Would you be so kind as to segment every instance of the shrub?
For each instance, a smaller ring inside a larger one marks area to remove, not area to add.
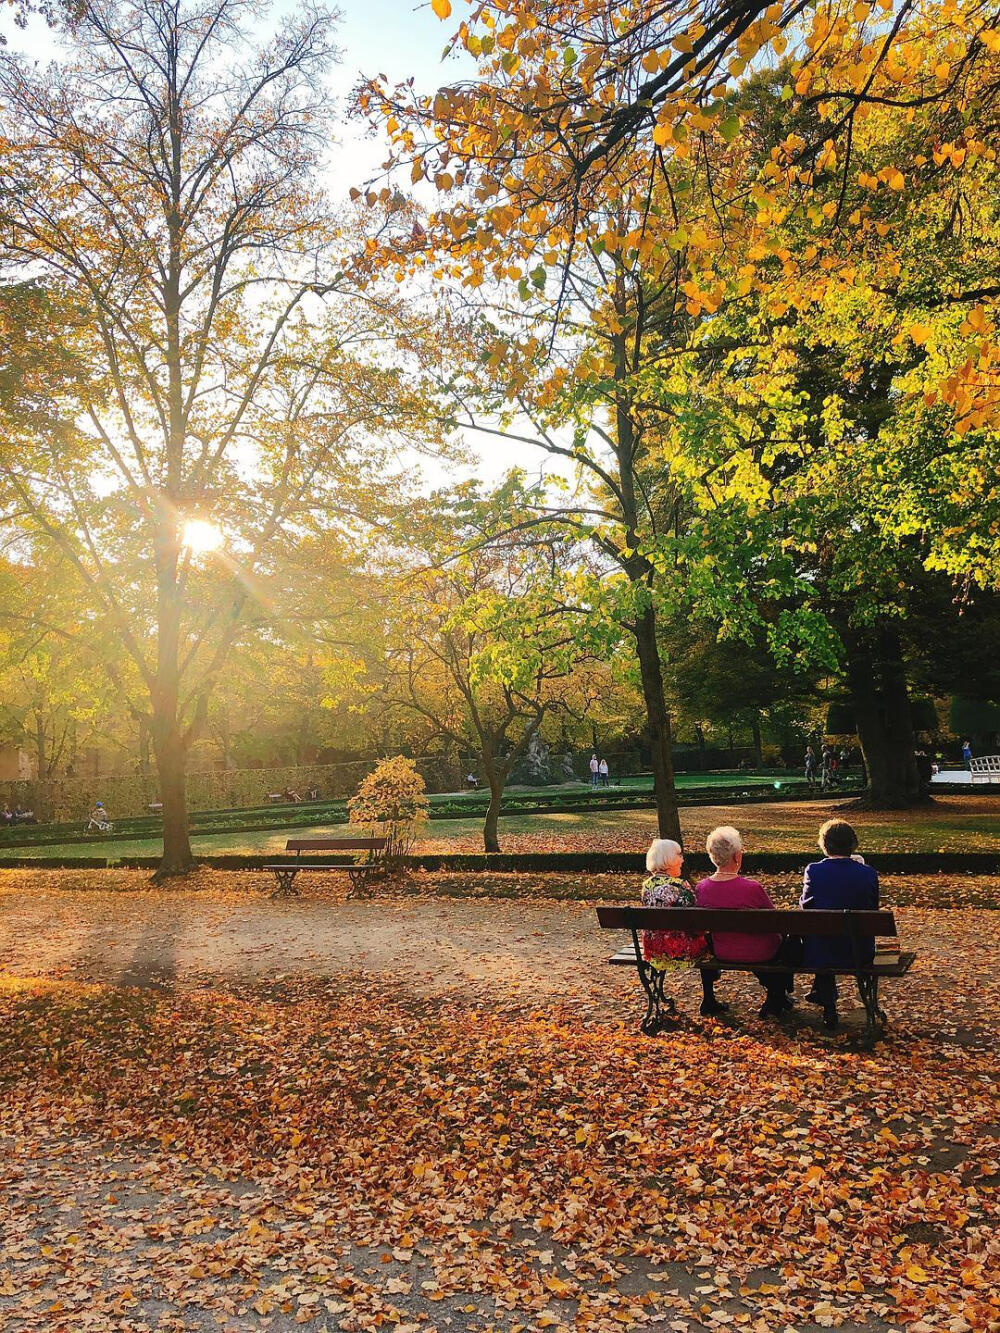
[[[363,779],[356,794],[348,802],[350,824],[370,827],[374,831],[376,826],[381,826],[381,834],[388,842],[383,856],[388,866],[398,865],[400,859],[408,854],[428,817],[428,806],[424,781],[412,760],[401,756],[379,761],[374,771]]]

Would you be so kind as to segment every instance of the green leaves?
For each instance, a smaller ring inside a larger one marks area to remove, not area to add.
[[[731,143],[738,137],[741,127],[741,121],[739,116],[735,114],[730,114],[719,123],[719,132],[723,138],[727,143]]]

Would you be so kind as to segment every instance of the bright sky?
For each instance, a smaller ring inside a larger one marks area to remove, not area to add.
[[[457,25],[457,14],[444,23],[436,18],[427,0],[415,5],[412,0],[341,0],[339,36],[343,60],[331,75],[332,92],[344,105],[361,75],[384,74],[392,83],[413,77],[419,89],[430,90],[473,74],[474,64],[464,52],[443,59],[443,51]],[[331,146],[328,183],[333,197],[346,197],[348,190],[377,173],[385,155],[382,143],[365,135],[364,126],[345,122],[340,142]],[[533,474],[539,471],[545,456],[535,448],[468,433],[466,442],[479,461],[473,470],[493,481],[515,464]],[[25,31],[17,30],[9,16],[0,14],[0,30],[6,37],[10,48],[44,65],[57,54],[52,34],[44,23],[34,18]],[[455,479],[453,468],[446,471],[430,460],[422,460],[419,465],[429,484],[439,485]],[[295,0],[276,0],[272,13],[277,17],[294,9]]]
[[[442,54],[455,26],[454,18],[442,24],[426,2],[415,6],[410,0],[345,0],[339,5],[341,20],[338,30],[343,59],[330,78],[333,93],[345,102],[361,75],[385,74],[392,83],[414,76],[418,88],[434,88],[472,72],[474,66],[464,53],[442,60]],[[340,195],[379,167],[384,154],[377,140],[364,138],[362,126],[345,124],[342,143],[331,152],[331,187]],[[8,13],[0,13],[0,29],[12,49],[43,65],[57,54],[52,32],[41,20],[33,19],[25,31],[17,29]],[[271,23],[295,8],[295,0],[275,0]]]

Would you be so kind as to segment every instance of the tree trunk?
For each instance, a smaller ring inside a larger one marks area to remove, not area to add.
[[[34,712],[35,724],[35,741],[36,749],[37,779],[39,783],[44,783],[48,778],[47,736],[43,714],[40,708],[36,708]]]
[[[154,740],[154,750],[160,787],[159,795],[162,803],[163,847],[162,857],[154,878],[158,882],[170,877],[190,873],[195,864],[190,844],[188,815],[186,803],[186,751],[180,729],[175,720],[172,725],[166,718],[162,724],[156,719],[157,734]]]
[[[150,775],[151,761],[151,738],[149,726],[144,718],[139,721],[138,749],[139,753],[139,772],[144,779]]]
[[[751,728],[754,756],[755,767],[759,769],[763,766],[762,741],[760,718],[760,711],[754,710],[751,721]]]
[[[159,525],[156,553],[158,584],[157,667],[152,700],[152,737],[162,801],[163,849],[160,864],[154,876],[155,881],[189,873],[195,865],[190,845],[188,816],[186,804],[186,751],[179,713],[180,674],[179,670],[181,605],[177,577],[178,536],[176,519],[165,505],[165,512]]]
[[[638,617],[634,630],[640,667],[643,696],[647,712],[659,837],[682,842],[672,757],[671,723],[664,692],[661,664],[656,636],[655,612],[649,605]]]
[[[483,755],[483,765],[489,787],[490,797],[485,818],[483,831],[484,841],[484,849],[487,854],[501,852],[498,837],[498,823],[504,786],[503,778],[493,761],[492,757]]]
[[[919,778],[915,754],[915,740],[900,640],[895,628],[883,626],[875,630],[855,632],[846,636],[848,651],[847,676],[864,764],[868,777],[864,801],[871,806],[895,809],[906,808],[927,799]]]
[[[166,467],[157,517],[154,555],[157,580],[157,660],[152,702],[152,734],[161,791],[163,830],[163,853],[154,881],[188,873],[194,868],[186,803],[186,748],[179,715],[182,591],[178,579],[184,494],[184,451],[186,432],[181,320],[182,228],[180,210],[183,176],[182,145],[183,123],[176,62],[172,57],[167,69],[166,108],[170,154],[167,223],[168,244],[163,289],[167,414]]]

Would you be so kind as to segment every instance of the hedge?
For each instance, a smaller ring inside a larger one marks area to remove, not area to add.
[[[338,801],[194,812],[189,817],[191,834],[260,832],[309,827],[316,824],[347,824],[346,804]],[[158,817],[115,819],[115,833],[105,835],[87,834],[83,831],[85,821],[54,824],[24,825],[0,831],[0,848],[33,847],[51,844],[104,846],[132,839],[158,837],[162,825]],[[584,810],[632,810],[656,808],[652,793],[645,794],[599,790],[578,793],[553,792],[551,796],[514,796],[503,800],[501,816],[513,815],[575,813]],[[823,800],[829,796],[810,788],[803,782],[790,782],[780,787],[730,786],[679,793],[678,805],[685,806],[741,804],[746,801]],[[432,802],[429,816],[432,820],[483,818],[487,809],[484,801],[446,801]],[[853,788],[844,786],[840,792],[847,795]]]
[[[454,853],[405,857],[406,869],[456,873],[570,873],[645,875],[644,853],[585,852],[551,853],[484,854]],[[881,874],[923,874],[950,873],[1000,875],[1000,852],[973,853],[888,851],[871,855],[870,862]],[[116,868],[154,870],[158,864],[157,857],[90,858],[74,859],[62,857],[15,858],[0,857],[0,869],[99,869]],[[815,851],[755,853],[747,858],[748,873],[773,874],[801,872],[806,863],[817,858]],[[210,869],[262,871],[265,864],[309,864],[287,856],[229,854],[197,857],[198,864]],[[701,876],[711,869],[706,855],[695,853],[686,858],[691,875]]]

